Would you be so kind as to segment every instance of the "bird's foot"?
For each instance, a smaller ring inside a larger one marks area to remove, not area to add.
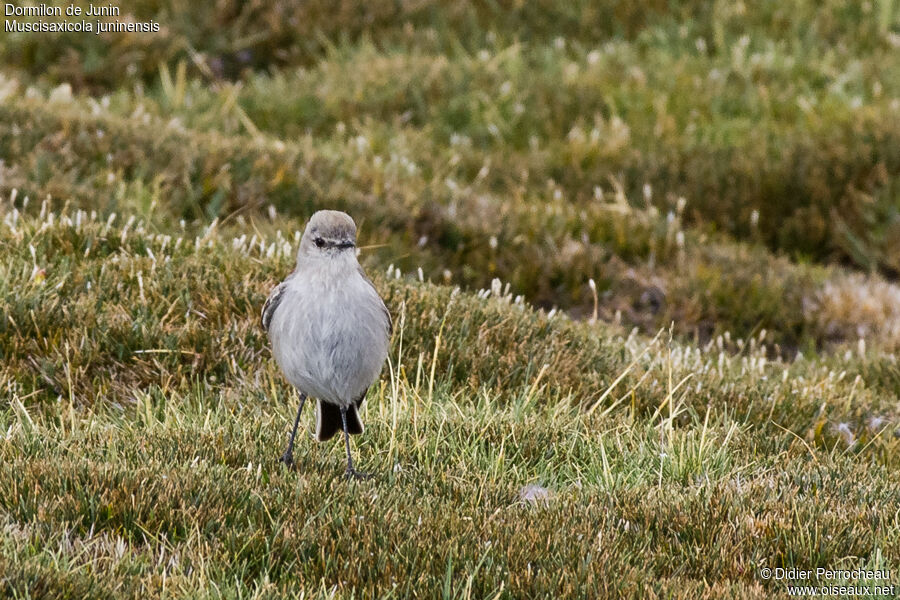
[[[279,462],[280,462],[286,465],[290,469],[294,469],[295,465],[292,452],[287,451],[280,457]]]
[[[370,473],[361,472],[354,469],[350,467],[348,467],[344,475],[345,479],[350,480],[360,481],[372,479],[374,475]]]

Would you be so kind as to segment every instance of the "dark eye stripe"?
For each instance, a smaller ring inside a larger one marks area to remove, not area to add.
[[[340,249],[355,247],[356,245],[354,241],[350,240],[343,240],[327,239],[320,237],[313,238],[314,245],[318,248],[342,248]]]

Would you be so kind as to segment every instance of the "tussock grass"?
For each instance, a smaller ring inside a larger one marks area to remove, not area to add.
[[[657,190],[656,205],[665,212],[679,195],[689,198],[689,221],[767,244],[769,248],[818,261],[839,260],[897,275],[897,173],[900,169],[898,118],[900,9],[889,0],[851,8],[842,2],[766,2],[729,8],[709,1],[635,7],[606,2],[500,7],[476,3],[448,6],[441,3],[348,3],[336,14],[317,2],[256,7],[226,2],[209,7],[153,2],[134,4],[135,18],[164,20],[165,30],[156,36],[84,36],[73,44],[13,36],[0,47],[11,66],[42,74],[39,85],[55,81],[138,98],[123,101],[132,107],[159,104],[163,111],[200,128],[269,132],[284,140],[307,134],[328,138],[339,128],[369,140],[371,150],[388,162],[393,154],[425,171],[464,185],[482,172],[487,189],[542,188],[583,206],[611,176],[620,179],[629,199],[638,200],[645,183]],[[397,147],[396,138],[410,129],[419,135],[414,148]],[[452,139],[464,147],[447,150]]]
[[[473,188],[451,192],[440,174],[430,178],[383,163],[353,136],[323,143],[308,138],[291,144],[269,139],[249,143],[243,136],[190,132],[154,118],[139,119],[105,115],[95,101],[46,103],[18,96],[1,106],[0,147],[9,161],[0,191],[16,195],[18,206],[26,198],[65,198],[76,206],[93,207],[108,216],[117,210],[132,211],[165,230],[188,218],[193,227],[212,218],[268,220],[272,215],[301,216],[319,207],[334,206],[363,215],[380,263],[393,263],[406,272],[421,268],[430,280],[451,280],[470,287],[486,287],[499,275],[532,302],[549,308],[553,304],[583,315],[593,301],[586,283],[591,278],[598,280],[603,318],[638,326],[650,334],[674,321],[681,335],[697,336],[704,342],[727,331],[746,337],[766,329],[781,352],[814,351],[830,344],[865,340],[889,350],[896,348],[897,336],[888,329],[837,327],[810,308],[819,305],[827,282],[842,276],[832,268],[800,265],[770,255],[760,248],[687,228],[682,200],[665,216],[655,206],[631,207],[621,189],[613,186],[608,198],[580,206],[529,195],[518,201]],[[859,285],[892,287],[872,276]],[[832,320],[853,320],[836,312]]]
[[[215,229],[180,235],[154,233],[144,221],[105,220],[80,211],[54,213],[45,208],[42,216],[6,212],[0,242],[5,270],[0,347],[5,358],[0,378],[8,403],[0,413],[3,541],[4,590],[31,589],[43,595],[281,595],[287,593],[377,595],[442,589],[446,595],[607,595],[641,589],[692,595],[703,580],[716,582],[707,594],[764,595],[772,590],[753,574],[762,564],[846,565],[896,553],[898,495],[890,474],[897,464],[896,405],[861,377],[852,381],[825,361],[772,362],[755,340],[737,355],[724,351],[726,339],[702,349],[679,345],[662,333],[652,340],[536,311],[495,287],[479,294],[375,274],[398,323],[387,376],[366,403],[367,434],[355,445],[362,464],[380,474],[375,483],[356,485],[340,480],[341,447],[315,445],[303,435],[298,473],[283,470],[275,463],[296,399],[270,359],[256,322],[258,307],[270,285],[290,267],[294,250],[283,234],[254,241],[230,238]],[[549,490],[546,504],[523,504],[517,491],[532,482]],[[844,366],[862,369],[858,358]]]

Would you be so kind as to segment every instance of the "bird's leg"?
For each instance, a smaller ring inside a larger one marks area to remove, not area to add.
[[[301,413],[307,397],[304,393],[300,392],[300,402],[289,440],[287,448],[279,460],[289,467],[293,466],[293,449],[294,441],[298,426]]]
[[[371,474],[356,471],[353,466],[352,456],[350,451],[349,436],[346,413],[347,409],[346,405],[340,408],[344,433],[346,453],[347,455],[347,469],[345,475],[346,479],[354,479],[359,480],[371,478]]]

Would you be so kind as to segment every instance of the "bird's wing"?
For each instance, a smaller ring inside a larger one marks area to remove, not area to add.
[[[368,278],[363,269],[362,266],[358,266],[358,272],[363,279],[372,289],[381,302],[381,306],[385,317],[389,335],[392,335],[393,331],[392,317],[383,300],[374,285],[372,281]]]
[[[268,332],[274,314],[284,297],[285,292],[287,288],[284,282],[274,288],[267,299],[263,307],[261,315],[261,324],[263,329]]]

